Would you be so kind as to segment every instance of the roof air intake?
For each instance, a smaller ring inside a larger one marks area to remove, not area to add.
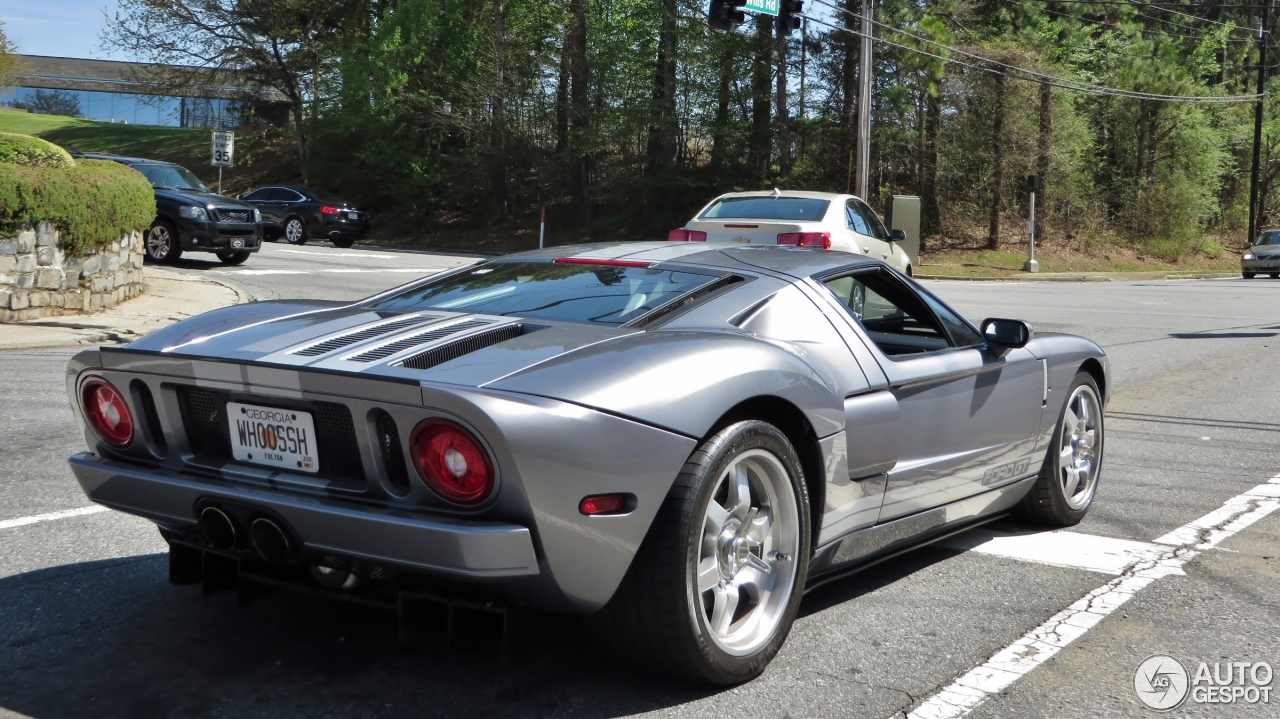
[[[401,366],[416,369],[427,369],[490,346],[518,337],[524,333],[524,326],[518,323],[505,325],[481,332],[432,348],[397,363]]]
[[[372,362],[381,360],[403,351],[419,345],[439,340],[461,332],[492,324],[493,320],[468,320],[408,336],[387,344],[376,347],[346,359],[356,362]]]
[[[291,354],[307,357],[319,356],[354,344],[405,329],[430,323],[440,319],[440,315],[416,315],[411,317],[366,327],[360,330],[345,334],[340,334],[313,345],[291,352]]]

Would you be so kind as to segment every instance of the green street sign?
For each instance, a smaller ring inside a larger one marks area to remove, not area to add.
[[[745,10],[767,15],[778,16],[779,14],[781,0],[746,0],[744,7]]]

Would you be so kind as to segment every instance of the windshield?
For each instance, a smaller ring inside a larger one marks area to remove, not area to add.
[[[700,219],[718,219],[723,218],[773,220],[820,221],[825,215],[830,201],[826,200],[780,196],[767,196],[765,197],[728,197],[719,199],[703,213]]]
[[[207,191],[206,187],[199,181],[193,173],[183,167],[171,165],[133,165],[134,169],[142,173],[155,188],[162,189],[188,189],[200,191]]]
[[[1265,232],[1260,236],[1255,244],[1258,245],[1280,245],[1280,231]]]
[[[435,309],[609,325],[619,325],[639,317],[672,299],[713,280],[715,276],[653,268],[587,264],[491,262],[462,273],[423,284],[373,304],[376,309],[411,310]]]

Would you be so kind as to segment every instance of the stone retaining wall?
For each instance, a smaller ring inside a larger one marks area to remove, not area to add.
[[[145,292],[142,233],[131,233],[82,257],[68,258],[59,247],[59,233],[45,222],[36,228],[19,231],[16,236],[0,236],[0,322],[14,322],[58,315],[92,312],[136,297]]]

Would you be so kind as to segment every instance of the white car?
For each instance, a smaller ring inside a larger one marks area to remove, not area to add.
[[[774,191],[737,192],[721,195],[710,202],[683,227],[669,232],[670,241],[694,241],[753,244],[810,246],[855,253],[882,260],[908,275],[912,274],[911,259],[898,243],[906,237],[900,230],[890,231],[870,207],[858,197],[846,194],[800,191]]]

